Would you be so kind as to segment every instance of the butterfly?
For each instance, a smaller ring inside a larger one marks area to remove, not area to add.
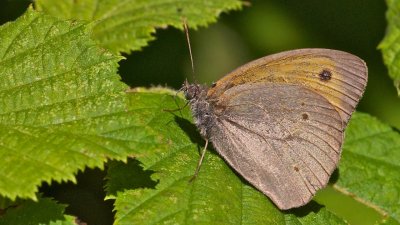
[[[339,161],[344,137],[344,131],[355,108],[363,94],[367,83],[368,73],[366,63],[356,56],[342,51],[326,49],[300,49],[270,55],[245,64],[225,76],[209,87],[197,84],[190,84],[186,81],[181,88],[190,106],[197,126],[206,143],[199,165],[203,159],[209,140],[215,149],[233,169],[252,185],[271,199],[279,209],[285,210],[302,206],[308,203],[318,190],[326,186]]]

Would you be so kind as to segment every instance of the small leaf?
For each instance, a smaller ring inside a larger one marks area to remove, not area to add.
[[[64,225],[76,225],[76,218],[68,215],[64,215],[65,205],[61,205],[48,198],[40,198],[38,202],[35,202],[30,200],[26,201],[21,204],[11,207],[6,210],[6,214],[0,216],[0,225],[23,224],[33,224]]]
[[[400,2],[395,0],[386,0],[388,7],[386,14],[386,16],[388,23],[386,34],[379,46],[379,49],[381,49],[383,56],[384,62],[388,68],[390,77],[392,78],[399,94],[400,94],[400,56],[399,58],[400,50],[400,41],[399,43],[400,35]]]
[[[376,119],[366,114],[358,113],[353,116],[346,133],[346,137],[343,149],[342,159],[340,163],[339,179],[335,186],[337,189],[350,193],[356,198],[361,200],[370,207],[374,208],[387,217],[392,217],[399,225],[400,221],[400,179],[399,175],[400,167],[400,134]]]
[[[146,46],[148,42],[154,39],[153,35],[156,28],[162,28],[167,26],[171,26],[182,29],[183,18],[186,18],[188,23],[191,28],[195,28],[199,26],[203,26],[216,21],[216,17],[222,12],[240,8],[242,3],[238,0],[215,0],[211,1],[195,0],[155,0],[151,1],[135,0],[85,0],[81,1],[67,0],[60,1],[46,0],[38,0],[34,2],[37,8],[50,14],[65,19],[74,19],[90,21],[94,21],[93,36],[101,45],[115,52],[124,52],[128,53]]]
[[[199,152],[204,143],[192,121],[188,107],[175,113],[166,112],[162,109],[174,109],[178,108],[173,99],[173,95],[161,94],[161,90],[141,91],[131,93],[131,110],[137,112],[133,116],[138,121],[149,121],[143,126],[143,130],[151,129],[151,133],[157,141],[151,148],[143,148],[143,145],[132,145],[132,149],[136,152],[137,159],[142,163],[142,168],[134,168],[128,163],[125,167],[120,164],[117,169],[108,170],[108,186],[113,187],[112,192],[108,189],[108,198],[115,198],[116,224],[130,224],[134,221],[141,224],[171,223],[176,224],[282,224],[346,224],[344,221],[315,202],[299,209],[283,212],[277,209],[269,199],[251,186],[239,176],[213,151],[208,151],[198,176],[193,182],[189,182],[195,170],[199,157]],[[136,181],[136,186],[132,185],[133,181],[120,182],[121,173],[130,178],[135,174],[141,174]],[[150,185],[141,184],[137,185],[143,177],[143,173],[157,183]],[[180,106],[185,105],[181,99],[177,99]]]

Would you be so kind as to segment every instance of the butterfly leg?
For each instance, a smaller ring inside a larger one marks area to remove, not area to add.
[[[189,182],[191,182],[196,178],[198,174],[203,160],[208,146],[208,139],[204,140],[206,141],[205,145],[201,153],[201,155],[197,165],[197,167],[194,174],[190,180]]]
[[[176,105],[178,105],[178,108],[176,109],[163,109],[163,111],[168,112],[173,112],[180,111],[186,107],[189,103],[189,101],[187,101],[187,102],[183,107],[179,107],[178,103],[177,103],[175,99],[174,98]]]
[[[173,112],[180,111],[186,107],[190,102],[191,101],[186,101],[186,104],[182,107],[180,107],[176,99],[177,98],[177,94],[182,91],[181,89],[177,92],[176,93],[173,98],[175,103],[178,107],[177,109],[163,109],[164,112]],[[181,116],[183,117],[182,114]]]

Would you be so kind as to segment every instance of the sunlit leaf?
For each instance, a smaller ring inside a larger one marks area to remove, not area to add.
[[[155,0],[151,1],[145,0],[85,0],[81,1],[69,0],[58,1],[48,0],[38,0],[34,2],[37,8],[50,14],[65,19],[74,19],[90,21],[94,21],[92,37],[97,40],[100,44],[115,52],[128,52],[139,49],[147,45],[148,42],[154,39],[153,35],[157,28],[163,28],[167,26],[171,26],[182,29],[183,20],[186,19],[190,27],[195,28],[199,26],[203,26],[216,21],[216,19],[222,12],[240,8],[242,3],[240,0],[215,0],[211,1],[197,0]]]

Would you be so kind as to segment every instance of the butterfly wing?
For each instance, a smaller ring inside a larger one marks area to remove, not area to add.
[[[266,83],[238,85],[227,90],[213,106],[216,117],[216,124],[210,129],[212,143],[219,154],[240,174],[249,182],[266,195],[281,209],[287,209],[301,206],[309,202],[316,191],[326,185],[339,160],[343,135],[344,124],[337,110],[322,96],[311,90],[298,85]]]
[[[339,113],[344,123],[347,124],[349,119],[364,91],[367,81],[367,68],[365,62],[359,58],[351,54],[341,51],[325,49],[299,49],[280,53],[264,57],[246,64],[233,71],[218,81],[208,92],[208,99],[216,99],[228,89],[235,86],[247,83],[281,83],[301,85],[312,90],[326,98],[334,107]]]

